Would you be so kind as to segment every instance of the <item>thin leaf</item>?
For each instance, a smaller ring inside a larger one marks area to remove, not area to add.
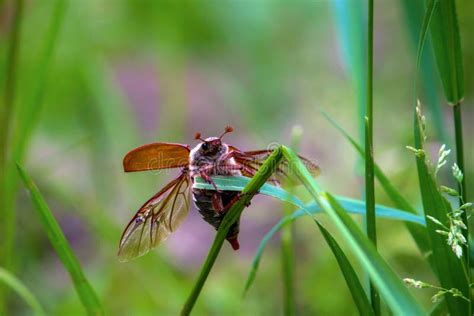
[[[15,224],[15,214],[6,202],[9,198],[8,186],[6,174],[9,168],[9,149],[10,135],[14,120],[13,116],[17,84],[18,62],[20,53],[21,35],[21,28],[23,17],[24,0],[19,0],[12,3],[11,9],[12,17],[12,22],[11,29],[8,40],[8,50],[6,60],[6,69],[5,84],[3,94],[3,101],[0,105],[0,233],[0,265],[10,269],[12,265],[13,240]],[[3,286],[0,286],[0,314],[5,313],[5,296]]]
[[[416,74],[418,74],[428,27],[432,24],[432,39],[440,73],[448,102],[458,105],[463,96],[462,67],[459,36],[456,18],[454,1],[438,1],[431,0],[428,4],[420,36],[417,55]],[[447,244],[444,236],[437,233],[438,226],[432,221],[427,221],[427,228],[433,251],[433,262],[435,266],[435,270],[442,287],[449,289],[455,288],[461,291],[465,297],[470,297],[470,291],[469,246],[463,247],[464,259],[460,261]],[[434,218],[443,223],[447,223],[447,214],[452,211],[451,206],[439,190],[436,180],[430,169],[426,155],[416,155],[416,161],[420,188],[425,216]],[[453,315],[471,315],[471,304],[459,298],[448,295],[445,299],[449,313]],[[414,112],[414,129],[415,147],[423,151],[424,134],[422,130],[421,115],[421,108],[416,105]],[[416,104],[417,89],[417,81],[415,75],[414,92]],[[439,42],[441,37],[449,36],[444,43]],[[467,224],[467,218],[464,214],[463,221]],[[443,62],[440,59],[445,58]]]
[[[252,179],[247,177],[241,176],[212,176],[213,180],[219,189],[229,191],[237,191],[241,192],[249,183]],[[264,183],[260,188],[258,193],[273,197],[278,199],[282,201],[290,203],[300,208],[304,208],[305,204],[299,199],[294,195],[293,195],[281,188],[275,186],[268,183]],[[210,184],[205,182],[201,177],[197,177],[195,182],[194,187],[198,189],[215,190],[215,188]]]
[[[11,137],[10,141],[11,145],[5,153],[8,152],[10,156],[5,166],[5,170],[0,170],[0,202],[0,210],[5,213],[2,226],[6,228],[1,230],[2,240],[6,254],[0,257],[2,261],[9,261],[13,247],[13,241],[15,229],[15,200],[18,187],[18,177],[15,165],[15,162],[22,162],[27,150],[27,145],[38,120],[41,107],[41,100],[44,93],[48,75],[61,24],[63,20],[65,11],[65,0],[56,0],[53,6],[53,13],[49,22],[48,29],[42,42],[44,45],[41,50],[36,73],[30,75],[35,78],[35,86],[30,95],[24,107],[19,107],[17,113],[14,113],[13,118],[18,123],[16,127],[10,131]],[[21,4],[23,0],[14,2]],[[3,154],[3,148],[0,148],[0,152]],[[27,93],[22,90],[22,94]],[[0,129],[4,130],[4,125]],[[5,187],[1,187],[2,183]]]
[[[374,169],[375,175],[384,190],[395,205],[398,208],[413,214],[418,214],[415,208],[410,205],[410,204],[395,187],[377,164],[374,162]],[[407,222],[406,225],[409,231],[423,256],[428,258],[430,261],[431,251],[431,246],[425,229]],[[323,114],[326,118],[336,129],[340,131],[343,135],[353,146],[362,158],[365,155],[362,147],[334,120],[324,112]]]
[[[354,93],[356,94],[358,118],[363,118],[365,113],[366,101],[366,76],[365,72],[366,66],[366,47],[362,45],[366,40],[365,7],[364,9],[365,1],[359,0],[335,0],[328,2],[332,5],[336,25],[338,42],[341,48],[344,65],[354,87]],[[365,125],[363,119],[358,120],[358,133],[361,143],[366,142],[363,136]]]
[[[43,225],[45,231],[58,256],[71,277],[77,292],[82,303],[89,315],[102,315],[103,313],[99,300],[96,294],[86,278],[79,263],[61,229],[55,218],[41,194],[31,178],[21,166],[17,165],[18,171],[25,185],[28,189],[30,193],[38,215]]]
[[[23,284],[21,280],[20,280],[8,271],[1,267],[0,268],[0,281],[4,283],[14,290],[31,308],[35,315],[46,315],[42,307],[37,299],[31,291]]]
[[[462,54],[460,36],[457,18],[455,1],[447,0],[439,0],[437,5],[434,10],[430,28],[431,37],[440,77],[442,82],[447,101],[452,105],[461,103],[464,97],[464,80]]]
[[[226,214],[221,223],[207,257],[202,267],[198,278],[181,312],[181,315],[188,315],[190,314],[219,253],[223,243],[232,224],[238,220],[243,210],[253,197],[266,182],[270,177],[283,158],[281,150],[281,147],[277,147],[258,170],[255,175],[242,191],[240,199],[235,203],[232,206]]]
[[[317,221],[315,221],[324,237],[327,243],[331,249],[339,265],[340,269],[343,274],[352,296],[357,307],[360,315],[375,315],[370,303],[355,271],[349,261],[340,247],[336,241],[326,229]]]
[[[315,201],[306,205],[304,209],[300,209],[294,212],[289,216],[284,217],[265,234],[260,243],[253,260],[244,289],[244,295],[249,289],[255,279],[259,267],[260,261],[266,246],[273,236],[283,227],[287,224],[310,213],[310,214],[315,215],[323,211]],[[395,220],[399,220],[418,224],[422,226],[427,225],[423,216],[416,215],[400,210],[376,204],[376,216]],[[365,215],[365,202],[363,201],[342,197],[336,197],[338,203],[342,205],[347,212],[352,214],[361,215]],[[223,190],[226,188],[218,186],[218,187]]]
[[[354,251],[356,257],[370,276],[378,290],[393,312],[399,315],[422,315],[426,314],[422,307],[413,298],[401,280],[378,253],[373,245],[337,201],[329,193],[322,193],[304,165],[292,150],[284,146],[282,150],[284,156],[293,167],[298,177],[318,204],[329,216],[335,224],[339,231]]]
[[[427,223],[427,230],[431,242],[433,254],[433,259],[436,269],[437,275],[442,287],[448,289],[455,288],[461,291],[465,297],[470,297],[469,281],[465,261],[458,259],[446,242],[446,237],[436,232],[439,227],[433,221],[426,219]],[[442,223],[448,223],[448,218],[447,214],[452,211],[451,206],[439,190],[436,181],[427,164],[426,157],[423,155],[416,158],[418,173],[419,183],[425,216],[430,216],[435,218]],[[447,295],[445,298],[447,303],[448,309],[451,315],[471,315],[469,303],[458,297]],[[417,115],[415,112],[415,146],[419,149],[423,149],[423,137],[420,128],[420,123]],[[469,254],[464,253],[465,257]]]
[[[440,99],[438,95],[438,91],[437,72],[431,40],[427,37],[426,43],[420,65],[421,85],[423,89],[423,94],[426,98],[426,103],[430,110],[431,114],[431,119],[434,124],[438,138],[444,143],[447,143],[448,138],[444,121],[444,116],[441,109]],[[406,24],[409,30],[410,40],[416,54],[417,47],[423,22],[425,15],[425,7],[429,8],[433,4],[429,3],[427,7],[424,1],[402,0],[401,3],[404,14],[406,18]]]

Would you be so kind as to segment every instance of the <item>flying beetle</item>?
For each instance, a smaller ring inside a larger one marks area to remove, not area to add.
[[[203,139],[200,133],[196,133],[195,139],[201,141],[193,148],[184,144],[159,142],[145,145],[132,150],[124,156],[123,165],[125,172],[132,172],[173,168],[180,168],[182,172],[178,176],[142,205],[127,225],[121,237],[118,256],[120,261],[126,261],[143,255],[166,239],[170,233],[174,232],[185,219],[189,211],[191,194],[196,207],[205,221],[209,223],[217,230],[225,214],[240,197],[241,193],[237,191],[219,190],[212,179],[213,175],[228,176],[241,176],[252,177],[271,153],[271,149],[251,151],[242,151],[222,141],[224,135],[233,131],[233,127],[227,126],[222,134],[218,137],[210,137]],[[231,227],[226,238],[234,250],[239,250],[238,234],[240,218]],[[288,164],[284,161],[275,171],[275,175],[268,180],[275,184],[279,183],[278,176],[287,176],[289,171]],[[299,156],[313,176],[317,176],[319,172],[319,167],[306,158]],[[198,189],[194,185],[196,177],[200,177],[213,186],[215,190]]]

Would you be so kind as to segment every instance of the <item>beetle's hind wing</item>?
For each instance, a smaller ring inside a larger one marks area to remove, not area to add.
[[[264,162],[272,152],[272,150],[259,150],[242,152],[233,147],[232,150],[236,150],[234,157],[237,163],[243,166],[242,174],[248,177],[252,177],[258,169]],[[288,162],[289,161],[284,160],[280,164],[275,171],[275,174],[268,180],[275,184],[279,183],[281,179],[291,176],[294,172]],[[320,170],[318,166],[307,158],[298,155],[312,176],[316,177],[320,174]]]
[[[168,237],[168,235],[177,229],[179,225],[183,222],[189,212],[191,180],[188,173],[184,172],[171,182],[144,204],[130,221],[123,233],[120,242],[118,256],[120,261],[127,261],[145,254]]]

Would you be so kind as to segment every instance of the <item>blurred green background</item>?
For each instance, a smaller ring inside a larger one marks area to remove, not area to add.
[[[351,22],[340,12],[344,1],[106,1],[64,1],[43,0],[24,2],[13,111],[13,129],[32,129],[26,135],[24,163],[46,198],[99,296],[107,315],[177,315],[189,293],[216,232],[199,217],[194,207],[183,226],[156,250],[134,261],[119,263],[116,256],[121,231],[140,205],[170,180],[177,171],[123,174],[122,158],[131,149],[145,143],[159,141],[195,144],[193,136],[198,130],[206,137],[220,134],[225,125],[232,125],[236,131],[226,137],[226,141],[244,150],[263,149],[274,143],[289,144],[291,128],[297,124],[304,129],[300,153],[318,163],[323,171],[318,181],[327,191],[360,199],[362,192],[359,161],[354,150],[324,118],[319,111],[326,111],[359,139],[359,104],[362,82],[354,79],[352,59],[358,55],[349,49],[347,40],[357,35],[357,27],[344,35],[343,24]],[[406,1],[377,1],[375,9],[374,56],[375,159],[403,193],[416,205],[420,205],[414,157],[404,147],[412,144],[412,109],[415,56],[413,29]],[[255,284],[243,299],[242,291],[252,258],[262,237],[283,216],[283,204],[267,197],[257,197],[244,213],[241,225],[241,249],[235,253],[225,244],[194,311],[196,315],[265,315],[282,313],[280,246],[276,237],[265,252]],[[23,187],[13,191],[16,215],[12,270],[38,297],[49,313],[57,315],[85,313],[68,276],[51,247]],[[301,315],[358,314],[335,260],[310,219],[302,218],[295,225],[297,311]],[[417,251],[402,223],[378,220],[380,252],[401,276],[433,281],[426,264]],[[468,30],[474,29],[474,7],[469,1],[457,1],[464,54],[466,94],[462,111],[465,119],[467,186],[471,197],[474,172],[473,131],[474,44]],[[438,87],[430,97],[422,98],[423,103],[434,100],[440,103],[425,105],[433,152],[444,141],[452,148],[452,115]],[[1,4],[0,44],[0,81],[3,97],[8,60],[13,1],[3,0]],[[57,39],[46,76],[42,75],[50,25],[56,13],[59,17]],[[30,313],[22,300],[10,294],[9,314],[21,315]],[[428,307],[431,293],[413,290],[414,294]],[[434,127],[433,109],[438,108],[443,124]],[[391,205],[379,188],[376,202]],[[30,118],[24,117],[29,105],[36,109]],[[354,10],[366,2],[354,0],[351,4]],[[363,14],[355,25],[364,30]],[[42,98],[36,97],[40,85]]]

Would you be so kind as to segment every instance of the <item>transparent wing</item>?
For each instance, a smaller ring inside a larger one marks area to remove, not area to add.
[[[176,230],[186,217],[189,210],[190,193],[191,181],[187,173],[183,173],[171,182],[143,205],[128,224],[121,238],[118,255],[120,261],[127,261],[143,255],[167,238],[169,234]]]

